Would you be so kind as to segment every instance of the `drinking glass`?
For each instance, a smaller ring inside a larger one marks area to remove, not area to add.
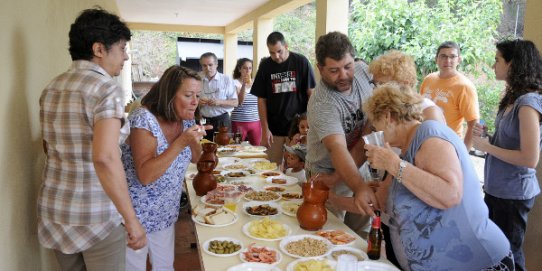
[[[488,130],[487,126],[484,120],[480,120],[479,123],[483,127],[483,131],[480,136],[480,137],[484,138],[488,136],[487,134],[487,130]],[[475,155],[481,157],[485,156],[486,153],[482,151],[475,149],[474,151]]]
[[[383,131],[377,131],[362,137],[365,143],[366,144],[370,144],[382,147],[384,146],[384,138]],[[377,182],[382,180],[385,171],[372,168],[369,163],[367,163],[367,167],[369,171],[369,172],[368,176],[370,176],[371,181],[375,181]]]
[[[232,211],[232,212],[236,212],[238,202],[240,201],[240,194],[239,192],[234,190],[235,191],[225,191],[224,194],[224,207]]]

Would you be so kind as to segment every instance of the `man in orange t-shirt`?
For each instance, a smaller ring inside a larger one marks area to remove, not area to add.
[[[421,85],[420,92],[423,96],[432,100],[442,109],[448,126],[453,130],[461,137],[463,137],[463,122],[467,121],[467,129],[464,135],[464,143],[469,151],[472,146],[472,129],[479,119],[479,106],[477,93],[474,84],[465,76],[456,69],[461,61],[460,50],[459,46],[455,42],[447,41],[439,46],[436,57],[436,61],[439,71],[427,75]]]

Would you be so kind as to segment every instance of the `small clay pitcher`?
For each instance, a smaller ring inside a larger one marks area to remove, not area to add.
[[[213,161],[214,163],[213,168],[210,170],[214,170],[215,169],[218,163],[218,157],[216,153],[217,151],[217,144],[213,143],[203,143],[202,146],[203,153],[198,161]]]
[[[313,231],[320,230],[327,221],[327,211],[325,207],[325,203],[329,194],[329,188],[323,183],[314,181],[310,181],[302,184],[303,202],[297,212],[296,216],[301,228],[306,230]]]
[[[197,166],[198,172],[194,178],[192,183],[197,196],[201,196],[206,195],[208,191],[214,190],[217,186],[217,181],[215,177],[212,172],[215,165],[214,161],[198,161]]]
[[[227,126],[220,126],[218,130],[218,133],[215,138],[215,142],[220,145],[228,145],[230,141],[230,137],[229,133],[228,128]]]

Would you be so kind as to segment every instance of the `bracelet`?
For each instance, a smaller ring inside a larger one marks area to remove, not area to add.
[[[401,159],[399,165],[398,173],[396,179],[398,183],[402,183],[403,179],[403,174],[405,167],[406,169],[407,163],[407,162]]]

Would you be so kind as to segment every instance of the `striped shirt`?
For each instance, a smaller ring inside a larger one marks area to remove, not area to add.
[[[246,95],[245,93],[245,98],[242,104],[235,108],[232,113],[231,118],[232,121],[243,122],[250,122],[259,121],[258,106],[258,97],[254,96],[255,95],[250,94],[250,88],[245,89]],[[241,82],[237,79],[234,79],[235,86],[240,89],[242,86]]]
[[[90,61],[81,60],[73,62],[69,70],[55,78],[44,90],[40,98],[40,119],[42,136],[47,143],[47,157],[38,199],[38,234],[40,242],[44,247],[58,250],[70,254],[85,250],[106,237],[121,221],[121,217],[110,199],[106,194],[96,174],[92,159],[92,151],[93,129],[96,122],[103,119],[118,118],[124,122],[123,90],[102,67]],[[128,134],[121,131],[121,140],[125,139]],[[122,130],[127,130],[127,124]]]

